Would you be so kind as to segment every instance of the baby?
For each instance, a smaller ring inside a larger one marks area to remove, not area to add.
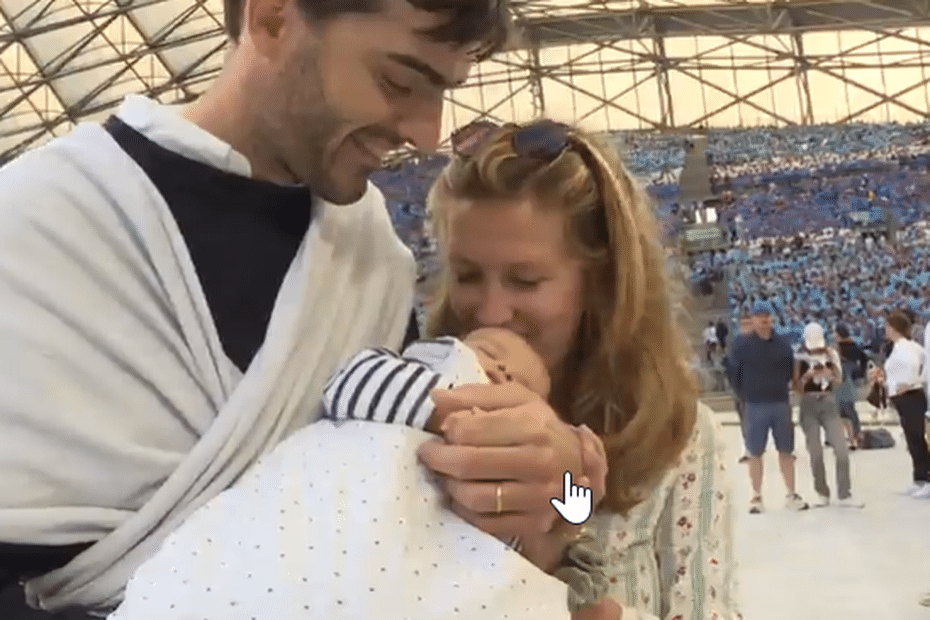
[[[433,406],[428,394],[435,388],[450,389],[464,384],[518,382],[544,398],[548,397],[550,386],[549,374],[541,358],[522,338],[510,331],[498,328],[482,328],[472,332],[461,341],[451,336],[413,342],[400,356],[386,349],[367,349],[358,354],[331,379],[324,392],[326,417],[335,420],[356,419],[405,425],[437,432],[441,421],[432,419]]]
[[[385,349],[367,349],[356,355],[331,379],[324,391],[325,418],[293,434],[248,472],[238,483],[192,515],[134,575],[112,620],[187,620],[194,617],[221,620],[300,618],[412,620],[509,618],[513,620],[569,619],[566,585],[536,568],[515,551],[451,513],[430,472],[417,463],[416,449],[433,435],[420,429],[435,429],[442,421],[432,420],[431,390],[473,383],[517,381],[545,398],[551,382],[542,360],[519,336],[501,329],[479,329],[461,340],[446,337],[415,342],[400,355]]]

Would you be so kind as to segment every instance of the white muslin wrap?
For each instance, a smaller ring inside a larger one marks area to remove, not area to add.
[[[442,494],[423,466],[417,464],[416,448],[432,435],[406,426],[354,420],[336,422],[324,420],[296,432],[235,485],[187,520],[166,542],[162,549],[139,569],[127,587],[125,601],[109,620],[276,620],[298,618],[405,620],[461,619],[568,620],[566,585],[538,569],[502,542],[475,529],[445,508]]]
[[[316,203],[312,223],[279,292],[263,346],[244,376],[225,356],[195,270],[168,206],[143,172],[99,125],[82,125],[72,133],[7,165],[0,175],[0,355],[5,360],[0,379],[0,540],[10,543],[61,545],[100,540],[66,566],[26,584],[31,604],[53,611],[72,605],[107,612],[118,604],[125,582],[183,519],[235,482],[248,467],[290,433],[319,417],[321,391],[334,370],[362,347],[400,345],[413,303],[414,262],[393,232],[381,194],[372,186],[360,202],[347,206]]]

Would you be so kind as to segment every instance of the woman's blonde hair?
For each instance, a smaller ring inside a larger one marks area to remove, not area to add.
[[[650,201],[630,176],[614,150],[575,128],[566,128],[569,146],[552,161],[516,155],[513,134],[528,125],[502,128],[469,158],[456,157],[444,170],[429,193],[428,204],[441,249],[448,248],[447,215],[444,208],[450,198],[480,200],[534,196],[540,206],[554,205],[566,215],[568,241],[584,264],[582,322],[571,354],[577,362],[563,364],[571,372],[551,402],[563,419],[575,424],[586,424],[603,438],[610,463],[605,507],[623,514],[640,501],[677,460],[692,432],[696,412],[697,386],[689,367],[689,344],[680,322],[681,299],[676,296]],[[432,335],[461,333],[461,328],[451,310],[445,284],[449,275],[446,270],[437,289],[427,328]]]

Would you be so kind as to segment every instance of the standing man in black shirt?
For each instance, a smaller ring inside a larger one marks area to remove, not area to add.
[[[753,494],[750,504],[750,513],[761,513],[764,509],[761,493],[763,474],[763,458],[770,431],[778,452],[779,464],[787,492],[786,505],[791,510],[804,510],[810,507],[795,491],[794,429],[790,399],[790,385],[793,379],[794,355],[791,347],[786,340],[775,332],[772,325],[772,307],[768,302],[760,301],[754,304],[752,310],[753,331],[733,347],[732,357],[734,388],[745,404],[744,414],[746,446],[749,453],[749,471]]]
[[[725,317],[720,317],[716,324],[716,333],[719,346],[723,355],[727,355],[727,341],[729,334],[729,329]]]
[[[182,111],[134,96],[102,127],[85,125],[0,170],[0,236],[0,352],[15,362],[0,382],[0,573],[8,584],[26,581],[32,604],[54,611],[77,605],[105,611],[116,603],[125,577],[151,545],[158,545],[164,527],[204,502],[218,480],[232,480],[292,425],[273,417],[286,408],[310,417],[320,397],[299,374],[310,371],[318,384],[356,345],[333,334],[329,320],[317,314],[315,326],[279,343],[279,351],[330,348],[317,360],[273,352],[268,345],[277,316],[313,308],[334,318],[381,311],[385,298],[344,302],[370,280],[370,272],[399,261],[395,245],[390,262],[357,258],[370,248],[353,249],[351,242],[390,224],[368,179],[385,153],[407,142],[428,151],[438,144],[444,92],[464,82],[473,64],[502,47],[508,30],[506,0],[453,3],[437,0],[224,0],[229,52],[221,75],[196,103]],[[507,480],[529,510],[506,515],[514,536],[553,525],[552,492],[581,461],[577,435],[543,402],[505,386],[486,386],[456,400],[459,408],[492,410],[511,432],[507,458],[496,458],[493,480]],[[447,461],[454,452],[463,473],[488,460],[498,428],[475,429],[476,446],[464,454],[454,445],[438,450]],[[368,345],[397,347],[411,309],[394,304],[401,321],[381,330],[373,317]],[[449,484],[452,504],[489,486],[464,474]],[[216,424],[230,405],[270,414],[256,423],[227,415],[219,437]],[[346,268],[311,280],[310,252]],[[324,303],[301,306],[285,287],[307,281],[300,300],[320,295]],[[3,620],[24,619],[21,590],[16,602],[0,610]],[[23,448],[27,436],[48,449],[42,460]],[[319,294],[338,276],[352,284],[330,294]],[[541,413],[551,420],[542,430],[523,423]],[[70,269],[80,277],[62,282],[54,279]],[[105,312],[133,302],[136,312]],[[288,373],[268,372],[274,358]],[[528,473],[526,462],[545,464]],[[408,337],[417,334],[411,318]]]

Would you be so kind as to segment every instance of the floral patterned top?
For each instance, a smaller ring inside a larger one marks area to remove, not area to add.
[[[627,517],[611,514],[596,515],[588,524],[606,544],[611,597],[622,606],[622,620],[742,620],[737,608],[730,489],[715,421],[709,408],[699,404],[698,416],[692,436],[675,468],[670,470],[648,498],[631,510]]]

